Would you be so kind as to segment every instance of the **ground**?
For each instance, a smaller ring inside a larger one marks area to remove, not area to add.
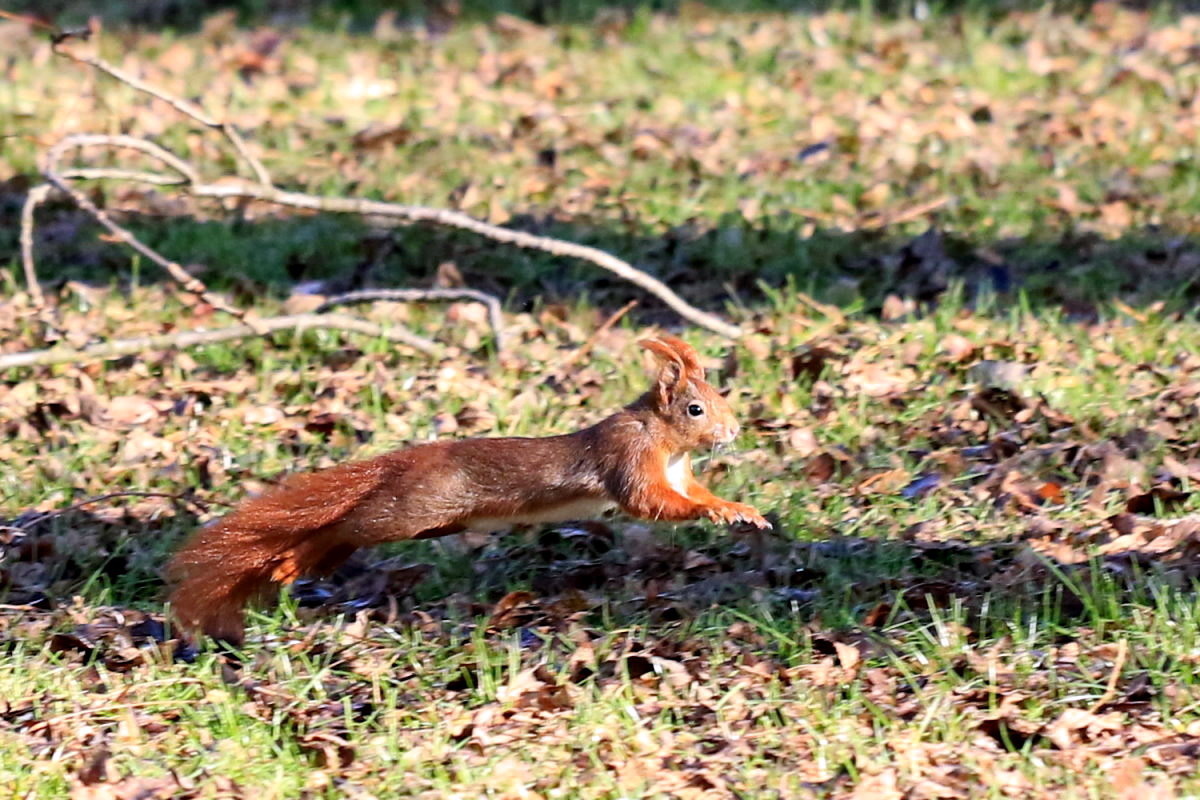
[[[617,11],[544,25],[506,14],[383,16],[379,20],[207,17],[193,29],[109,28],[96,41],[110,62],[235,121],[282,187],[454,208],[494,222],[608,248],[744,328],[736,342],[687,326],[652,298],[596,269],[429,227],[382,230],[358,219],[205,202],[137,186],[96,183],[92,197],[235,305],[265,314],[310,309],[320,296],[365,286],[474,286],[504,300],[507,347],[500,353],[477,306],[383,304],[353,310],[383,325],[405,324],[448,345],[438,360],[381,339],[324,331],[0,373],[0,781],[23,797],[700,797],[1170,797],[1199,790],[1200,712],[1197,579],[1200,388],[1196,161],[1200,17],[1099,4],[1077,15],[987,8],[887,16],[865,9],[811,14]],[[759,506],[776,525],[762,538],[705,524],[649,525],[619,518],[484,538],[406,544],[361,556],[333,577],[303,582],[254,615],[244,650],[187,647],[165,615],[164,560],[188,532],[287,470],[317,467],[435,437],[556,434],[594,422],[635,397],[649,380],[635,340],[660,328],[680,333],[700,350],[744,423],[737,446],[700,457],[702,480],[723,496]],[[134,132],[176,150],[214,180],[239,168],[225,144],[159,102],[52,54],[43,32],[6,22],[0,177],[0,347],[4,352],[231,324],[229,316],[189,297],[59,197],[37,212],[36,255],[54,326],[35,314],[17,251],[17,219],[41,150],[69,131]],[[88,164],[143,166],[134,157],[87,151]],[[604,323],[631,298],[640,304],[608,329]]]

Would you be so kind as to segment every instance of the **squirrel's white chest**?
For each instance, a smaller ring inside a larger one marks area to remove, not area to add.
[[[466,523],[468,529],[480,533],[504,530],[518,524],[533,524],[563,522],[571,520],[581,520],[595,518],[615,507],[615,503],[605,498],[582,498],[577,500],[524,513],[515,517],[492,518],[475,518]]]
[[[690,456],[685,453],[671,457],[667,460],[665,472],[667,481],[671,488],[680,494],[686,496],[688,495],[689,479],[691,477]]]

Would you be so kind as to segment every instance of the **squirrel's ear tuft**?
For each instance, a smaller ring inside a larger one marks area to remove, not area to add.
[[[703,375],[703,369],[700,364],[698,354],[689,344],[678,338],[667,335],[661,335],[658,340],[673,350],[681,363],[689,373]]]
[[[682,366],[683,362],[675,348],[661,339],[648,339],[639,341],[640,346],[654,354],[661,364],[677,363]]]
[[[656,396],[660,405],[665,408],[686,385],[690,374],[689,367],[676,348],[666,341],[669,337],[643,340],[638,343],[654,355],[661,364],[655,387]]]

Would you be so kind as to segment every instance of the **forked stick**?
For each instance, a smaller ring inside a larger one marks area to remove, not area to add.
[[[417,222],[427,222],[468,231],[507,244],[587,261],[636,285],[657,297],[687,320],[727,337],[736,338],[742,333],[739,328],[690,305],[662,282],[625,261],[597,248],[544,236],[540,236],[489,224],[459,212],[431,207],[411,206],[350,198],[322,197],[281,190],[274,186],[265,167],[251,152],[234,124],[214,118],[198,106],[126,73],[98,56],[77,54],[60,41],[55,44],[54,53],[89,66],[135,89],[167,103],[181,113],[204,125],[222,133],[254,174],[257,182],[253,184],[202,184],[193,171],[189,176],[189,192],[202,197],[256,199],[289,207],[337,213],[348,213]]]
[[[63,44],[76,34],[59,32],[52,41],[54,53],[90,67],[167,104],[180,113],[224,135],[256,180],[204,183],[195,168],[174,153],[146,139],[124,135],[75,134],[64,137],[46,151],[41,169],[49,185],[36,187],[27,199],[21,217],[21,250],[25,276],[34,304],[45,306],[37,281],[33,255],[33,211],[46,198],[50,185],[62,191],[117,238],[166,271],[186,291],[241,320],[244,324],[214,331],[187,332],[114,341],[75,350],[58,349],[10,354],[0,357],[0,367],[54,363],[135,353],[142,349],[173,347],[267,333],[291,327],[320,327],[353,330],[402,342],[428,355],[439,351],[436,344],[398,326],[385,331],[373,324],[341,315],[299,315],[259,319],[228,305],[179,264],[150,248],[72,185],[73,180],[123,180],[161,186],[178,185],[197,197],[255,200],[303,210],[352,214],[401,223],[429,223],[470,231],[498,242],[586,261],[644,289],[692,323],[731,338],[739,336],[741,329],[687,303],[662,282],[623,260],[597,248],[493,225],[452,210],[343,197],[325,197],[281,190],[272,183],[269,173],[232,123],[215,118],[196,105],[129,74],[97,56],[79,54]],[[68,151],[89,146],[137,150],[166,167],[172,174],[115,168],[63,167],[61,162]],[[412,300],[446,299],[445,290],[396,290],[339,296],[322,307],[374,299]],[[498,300],[475,290],[459,290],[459,295],[486,304],[498,351],[503,346],[503,332]]]

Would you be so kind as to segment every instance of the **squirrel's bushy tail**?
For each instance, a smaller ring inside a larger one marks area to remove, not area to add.
[[[173,559],[168,568],[168,578],[177,585],[171,599],[174,613],[183,626],[234,643],[241,643],[244,632],[243,607],[275,584],[287,583],[307,573],[334,570],[359,547],[370,543],[356,541],[353,532],[340,524],[385,479],[386,463],[378,460],[342,464],[319,472],[296,474],[222,518],[197,531]]]

